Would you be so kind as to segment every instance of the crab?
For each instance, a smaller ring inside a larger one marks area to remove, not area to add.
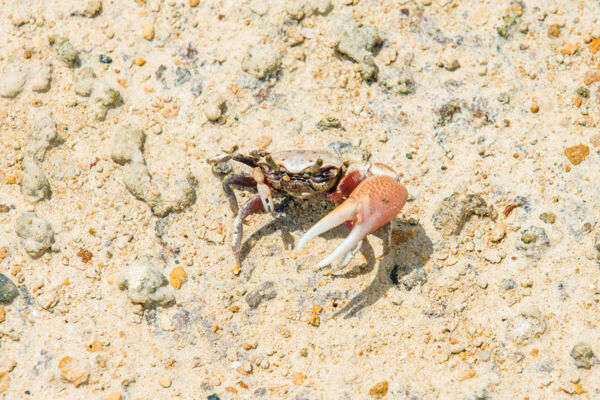
[[[246,217],[263,209],[268,212],[274,212],[273,196],[282,195],[303,199],[315,197],[331,201],[339,204],[336,208],[311,227],[300,239],[297,244],[298,251],[309,241],[319,235],[343,223],[351,230],[345,239],[332,253],[317,264],[317,268],[329,265],[338,258],[342,259],[337,268],[341,268],[348,264],[361,247],[362,242],[368,234],[389,223],[401,210],[407,201],[408,191],[399,181],[397,173],[386,164],[365,162],[346,165],[337,157],[327,152],[306,150],[291,150],[270,153],[265,151],[254,151],[247,155],[234,152],[219,155],[208,159],[208,163],[213,165],[230,160],[237,161],[252,167],[252,174],[238,174],[228,175],[222,182],[223,189],[228,198],[231,210],[236,215],[232,238],[232,247],[239,268],[240,264],[241,248],[243,232],[243,222]],[[239,208],[232,185],[256,189],[258,193]]]

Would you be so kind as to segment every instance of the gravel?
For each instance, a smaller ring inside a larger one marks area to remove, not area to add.
[[[54,241],[54,232],[49,222],[32,212],[26,212],[17,218],[15,230],[18,236],[22,238],[25,251],[33,258],[39,258],[46,252],[50,250]]]

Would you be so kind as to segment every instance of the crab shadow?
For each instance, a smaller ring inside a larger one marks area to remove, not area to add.
[[[411,279],[410,276],[422,268],[432,254],[433,244],[421,225],[412,223],[395,218],[392,222],[392,240],[387,253],[378,260],[375,258],[372,246],[365,239],[361,251],[366,259],[366,264],[358,267],[360,272],[365,273],[372,271],[376,267],[376,274],[368,285],[332,316],[334,318],[341,316],[345,318],[355,317],[361,311],[377,302],[391,287],[399,285],[409,291],[418,279],[418,274]],[[387,240],[387,233],[382,228],[373,233],[382,240]],[[356,268],[353,270],[333,277],[345,278],[353,276],[356,272]]]
[[[391,223],[391,243],[384,255],[378,259],[373,248],[369,242],[369,237],[374,235],[386,243],[388,232],[381,227],[364,240],[360,250],[366,261],[358,265],[352,263],[346,268],[331,273],[331,279],[346,279],[370,273],[377,266],[377,272],[369,285],[352,298],[348,303],[331,316],[335,318],[341,315],[345,318],[355,317],[361,310],[377,302],[392,286],[402,285],[407,289],[411,289],[411,284],[407,284],[403,279],[422,267],[426,263],[433,251],[433,243],[420,224],[411,223],[396,218]],[[245,260],[254,246],[261,238],[280,232],[286,250],[292,250],[295,246],[295,240],[292,232],[302,231],[308,217],[311,226],[330,211],[335,205],[322,206],[317,202],[309,200],[311,204],[308,210],[302,210],[298,207],[293,210],[289,208],[290,199],[285,199],[276,206],[275,218],[257,230],[251,233],[242,245],[241,259]],[[346,226],[342,225],[321,235],[326,240],[346,237],[348,233]],[[248,279],[253,270],[252,266],[242,262],[242,270],[246,269],[244,279]],[[310,214],[305,213],[310,210]]]

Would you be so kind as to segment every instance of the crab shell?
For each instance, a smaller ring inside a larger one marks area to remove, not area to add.
[[[316,194],[328,192],[335,188],[343,172],[344,164],[340,159],[327,152],[304,150],[292,150],[288,151],[282,151],[264,155],[258,162],[258,166],[261,170],[267,183],[276,190],[284,192],[290,196],[303,199],[315,196]]]

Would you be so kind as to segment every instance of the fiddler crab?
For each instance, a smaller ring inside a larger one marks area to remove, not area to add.
[[[338,268],[345,267],[360,249],[363,239],[370,233],[390,222],[401,210],[407,201],[408,193],[406,188],[399,183],[397,173],[386,164],[365,162],[353,164],[346,167],[339,158],[326,152],[305,150],[293,150],[270,153],[263,151],[254,151],[247,155],[234,152],[211,157],[206,161],[212,165],[230,160],[238,161],[253,168],[251,175],[243,174],[234,174],[228,176],[221,182],[235,216],[232,244],[238,267],[240,266],[240,258],[244,218],[263,209],[268,212],[274,212],[273,196],[283,195],[304,199],[319,196],[329,201],[340,203],[337,207],[308,230],[297,243],[297,248],[301,249],[307,242],[319,235],[345,222],[351,232],[336,250],[317,264],[317,268],[327,266],[337,259],[342,258]],[[258,193],[239,208],[236,197],[230,185],[256,189]]]

